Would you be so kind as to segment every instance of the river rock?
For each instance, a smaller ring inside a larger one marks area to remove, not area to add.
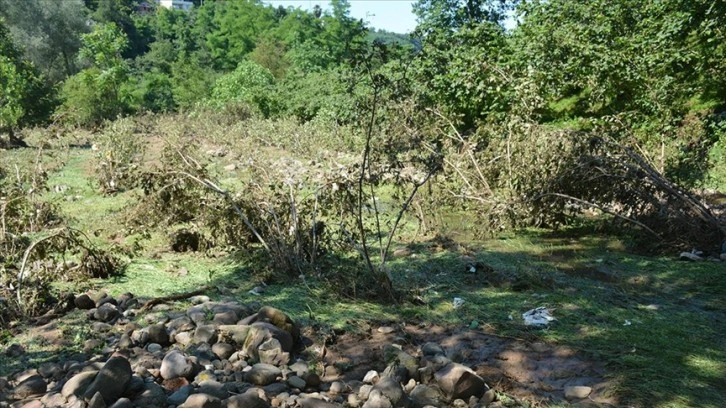
[[[423,384],[419,384],[414,387],[410,394],[410,397],[414,402],[417,406],[424,406],[428,405],[433,406],[441,406],[442,404],[443,397],[439,391],[435,388]]]
[[[107,408],[107,406],[101,393],[97,391],[93,396],[88,402],[88,408]]]
[[[98,307],[95,311],[93,315],[93,319],[103,322],[109,322],[120,316],[120,313],[117,307],[111,303],[105,303]]]
[[[170,344],[170,340],[169,335],[166,330],[166,326],[162,324],[155,324],[148,326],[147,330],[149,334],[149,342],[160,344],[162,346],[167,346]]]
[[[237,395],[231,397],[226,400],[226,408],[270,408],[270,404],[251,391],[243,394]]]
[[[445,355],[445,353],[443,349],[439,344],[431,342],[427,342],[421,346],[421,352],[424,356],[428,356]]]
[[[74,305],[78,308],[84,310],[89,310],[94,308],[95,306],[95,302],[91,299],[89,295],[84,293],[78,296],[74,299]]]
[[[222,406],[220,399],[210,395],[206,394],[199,393],[190,395],[184,403],[177,408],[221,408]]]
[[[276,339],[279,342],[281,351],[287,353],[292,352],[293,343],[293,339],[287,331],[281,329],[276,326],[266,322],[256,322],[249,326],[249,332],[242,348],[243,352],[253,360],[259,362],[259,348],[263,343],[272,338]]]
[[[221,400],[226,398],[229,396],[227,391],[224,387],[222,383],[214,380],[207,380],[199,382],[198,388],[196,392],[210,395],[220,399]]]
[[[47,388],[47,384],[42,376],[36,374],[29,377],[20,382],[14,389],[15,398],[20,399],[24,399],[30,396],[42,394],[46,392]]]
[[[250,326],[246,325],[220,325],[218,328],[219,340],[221,341],[230,342],[237,345],[242,346],[245,342],[250,330]]]
[[[61,390],[61,394],[67,401],[71,396],[75,396],[79,397],[83,395],[85,391],[94,379],[98,373],[98,371],[93,370],[91,371],[84,371],[77,374],[65,383]]]
[[[199,325],[196,329],[193,336],[193,342],[196,344],[202,343],[213,344],[216,340],[217,337],[215,325]]]
[[[565,395],[566,400],[582,399],[587,398],[590,394],[592,392],[592,388],[587,386],[568,386],[564,388]]]
[[[100,392],[106,404],[111,404],[121,397],[131,380],[132,372],[129,361],[123,357],[112,357],[106,363],[86,390],[83,397],[87,399],[93,398],[96,392]]]
[[[459,399],[468,400],[470,396],[481,397],[489,388],[483,379],[468,367],[458,363],[450,363],[435,373],[435,378],[437,383],[441,389],[447,396],[450,400]]]
[[[220,360],[224,360],[229,359],[230,356],[235,352],[235,348],[231,344],[219,342],[212,345],[212,351]]]
[[[280,310],[269,306],[264,306],[256,313],[247,317],[240,322],[240,324],[244,324],[251,325],[256,322],[267,322],[287,332],[295,343],[298,341],[300,336],[299,326],[286,314]]]
[[[286,365],[289,363],[290,357],[289,353],[283,351],[280,342],[274,338],[270,338],[261,344],[258,348],[258,354],[259,362],[280,366],[281,365]]]
[[[195,372],[193,363],[179,350],[170,350],[165,356],[162,361],[160,369],[160,374],[163,379],[171,379],[179,377],[190,379],[194,378]]]
[[[140,407],[165,407],[166,403],[167,397],[162,387],[153,382],[144,383],[144,391],[135,398],[133,400],[134,405]]]
[[[237,323],[238,317],[232,310],[228,310],[222,312],[216,313],[213,318],[213,323],[217,325],[231,325]]]
[[[276,381],[277,377],[282,375],[281,370],[277,367],[273,365],[261,363],[257,363],[247,372],[246,376],[246,380],[251,383],[255,385],[264,386],[272,383]]]
[[[131,400],[127,398],[120,398],[112,405],[108,408],[133,408],[134,406]]]
[[[41,364],[38,368],[38,372],[42,377],[47,378],[58,379],[63,376],[63,370],[59,363],[49,362]]]
[[[367,401],[363,404],[362,408],[393,408],[394,406],[392,402],[384,395],[378,390],[372,390],[368,397]]]
[[[393,407],[408,406],[408,397],[405,393],[400,383],[395,378],[384,376],[373,388],[371,392],[371,396],[378,392],[389,400]]]
[[[296,375],[292,375],[294,376],[290,376],[287,380],[288,385],[293,388],[298,388],[296,389],[304,390],[306,385],[306,381],[302,378]]]
[[[167,403],[171,405],[179,405],[185,402],[193,390],[194,390],[192,385],[187,384],[181,387],[172,393],[167,399]]]

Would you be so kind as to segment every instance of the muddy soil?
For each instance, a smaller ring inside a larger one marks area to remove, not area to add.
[[[554,403],[566,402],[564,387],[585,385],[593,389],[587,401],[580,401],[579,406],[617,406],[617,399],[613,396],[614,388],[613,382],[608,379],[604,365],[587,357],[581,353],[567,347],[549,345],[542,342],[529,343],[523,340],[504,337],[468,329],[449,329],[434,325],[421,324],[394,327],[392,332],[384,333],[389,330],[374,328],[363,334],[348,332],[336,336],[332,343],[326,346],[324,360],[327,366],[345,367],[345,372],[326,372],[326,380],[340,379],[349,381],[361,379],[368,370],[382,371],[385,367],[382,350],[386,345],[395,344],[402,345],[404,350],[416,357],[420,356],[420,346],[427,342],[437,343],[443,347],[449,358],[473,368],[496,391],[503,393],[524,404],[534,407],[546,407]]]

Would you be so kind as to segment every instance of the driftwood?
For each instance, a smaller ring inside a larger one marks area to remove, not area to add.
[[[151,299],[145,303],[139,310],[139,312],[143,312],[148,310],[152,308],[153,306],[164,303],[169,302],[187,299],[194,296],[200,295],[210,290],[213,286],[205,286],[200,289],[194,291],[178,294],[155,298]]]

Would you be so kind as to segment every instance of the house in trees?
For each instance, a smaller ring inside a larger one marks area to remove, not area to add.
[[[176,9],[185,11],[189,11],[193,6],[192,1],[180,0],[158,0],[160,6],[169,9]]]

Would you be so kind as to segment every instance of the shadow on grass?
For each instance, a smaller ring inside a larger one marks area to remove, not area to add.
[[[545,343],[552,347],[565,346],[587,356],[594,365],[604,364],[612,386],[609,390],[623,404],[641,406],[726,407],[726,342],[722,333],[726,325],[726,284],[721,278],[723,265],[714,263],[682,263],[666,257],[646,257],[626,252],[622,241],[584,229],[580,231],[558,232],[527,231],[497,239],[463,245],[442,236],[402,247],[388,264],[402,301],[397,304],[339,296],[342,287],[329,284],[338,273],[350,278],[351,259],[327,259],[328,269],[315,276],[270,285],[263,296],[251,298],[245,291],[259,282],[247,280],[259,266],[237,259],[242,265],[233,279],[241,290],[235,294],[242,301],[257,301],[280,308],[314,330],[356,334],[370,341],[371,325],[434,325],[455,333],[473,332],[511,339],[513,348],[520,339],[526,344]],[[539,305],[553,309],[557,320],[547,329],[534,329],[524,326],[520,314]],[[464,299],[464,305],[455,309],[453,301],[457,297]],[[409,335],[412,341],[423,342],[427,337]],[[367,279],[365,269],[358,270],[358,279]],[[229,277],[213,283],[223,287]],[[348,355],[346,359],[361,359],[362,355]],[[547,391],[541,395],[563,395]]]
[[[724,265],[712,263],[682,263],[666,258],[644,257],[624,252],[622,243],[607,236],[558,234],[530,231],[466,245],[441,237],[400,247],[388,264],[401,300],[398,304],[339,296],[340,288],[330,284],[350,276],[368,279],[364,268],[351,273],[356,264],[349,259],[326,255],[326,269],[304,278],[290,277],[268,285],[261,296],[249,291],[263,283],[259,272],[266,267],[254,252],[223,259],[203,259],[183,254],[170,255],[168,259],[135,261],[127,276],[115,282],[106,282],[115,296],[127,291],[159,292],[159,296],[209,285],[216,288],[210,296],[278,307],[303,325],[307,334],[339,347],[335,350],[340,370],[353,373],[382,363],[374,345],[384,346],[394,341],[375,330],[382,325],[394,328],[411,352],[426,341],[439,341],[451,350],[488,350],[484,347],[471,347],[473,337],[479,344],[501,342],[507,351],[522,352],[525,357],[517,360],[515,354],[492,353],[471,353],[463,359],[494,385],[511,374],[502,367],[508,360],[522,381],[556,350],[565,350],[591,363],[592,373],[581,367],[543,374],[542,386],[529,384],[526,392],[537,394],[549,404],[562,399],[561,387],[571,381],[600,373],[612,382],[602,394],[612,393],[620,405],[646,406],[711,407],[726,406],[726,342],[722,333],[726,325],[726,285],[721,278]],[[64,353],[61,359],[74,357],[88,332],[70,330],[60,334],[75,340],[58,351],[46,344],[31,345],[20,360],[4,355],[0,361],[6,374],[27,367],[29,363],[57,360],[56,352]],[[546,329],[534,329],[523,325],[521,313],[541,305],[552,309],[557,320]],[[458,297],[465,301],[461,307],[454,307],[453,299]],[[187,276],[178,275],[183,268],[188,269]],[[514,391],[519,382],[509,381]]]

